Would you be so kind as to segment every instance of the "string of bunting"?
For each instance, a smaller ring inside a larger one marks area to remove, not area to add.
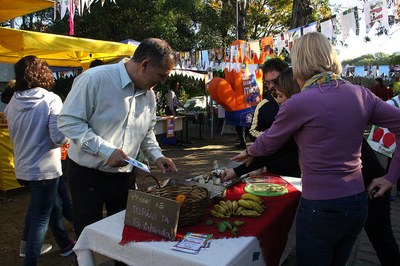
[[[285,57],[289,54],[295,41],[303,35],[309,32],[317,31],[323,34],[336,46],[347,47],[349,38],[352,34],[359,37],[361,30],[361,22],[365,22],[365,35],[364,40],[369,41],[376,36],[379,36],[383,34],[388,35],[398,30],[399,23],[400,1],[392,1],[375,0],[364,3],[362,11],[355,7],[348,9],[337,15],[296,28],[284,31],[273,36],[268,36],[260,39],[231,45],[233,46],[222,48],[216,48],[199,51],[195,51],[177,52],[176,56],[178,59],[176,69],[193,69],[206,71],[239,68],[241,63],[254,64],[261,64],[268,58],[279,56]],[[363,21],[359,12],[364,13],[364,19]]]

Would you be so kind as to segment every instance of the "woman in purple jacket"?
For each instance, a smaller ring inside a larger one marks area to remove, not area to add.
[[[319,265],[345,265],[351,252],[353,245],[365,222],[367,214],[367,193],[364,187],[360,161],[363,133],[368,123],[389,128],[396,136],[396,148],[390,168],[386,176],[373,180],[368,189],[369,197],[381,197],[400,176],[400,110],[387,104],[373,94],[367,89],[340,79],[341,67],[334,49],[328,40],[321,33],[313,32],[300,37],[294,45],[291,55],[294,76],[302,89],[300,93],[293,96],[281,107],[271,128],[260,136],[253,145],[233,159],[237,161],[251,161],[253,156],[263,156],[275,153],[293,134],[299,149],[299,155],[302,168],[302,196],[296,220],[296,243],[297,265]]]

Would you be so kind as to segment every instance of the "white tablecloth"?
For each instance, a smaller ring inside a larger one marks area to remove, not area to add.
[[[256,237],[244,237],[224,239],[213,239],[209,249],[203,249],[196,255],[175,251],[171,249],[177,241],[149,242],[132,242],[123,246],[118,244],[121,241],[124,224],[125,210],[88,226],[84,229],[75,246],[74,250],[77,255],[79,265],[86,266],[91,266],[95,264],[92,252],[93,251],[113,259],[121,261],[127,264],[136,266],[147,265],[155,266],[160,265],[164,266],[191,265],[210,265],[214,266],[218,265],[265,265],[260,246]],[[281,264],[287,256],[293,246],[294,238],[294,230],[293,227],[288,237],[287,246],[281,260]],[[300,178],[283,177],[300,191]]]

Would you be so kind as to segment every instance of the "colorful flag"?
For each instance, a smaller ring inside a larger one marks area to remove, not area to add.
[[[366,33],[368,33],[371,29],[376,27],[378,31],[385,31],[386,29],[386,34],[389,28],[388,15],[388,11],[386,1],[382,0],[375,0],[369,2],[364,5],[365,20],[366,28]]]

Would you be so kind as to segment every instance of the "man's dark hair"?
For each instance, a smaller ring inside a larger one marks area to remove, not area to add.
[[[14,92],[14,90],[16,82],[15,80],[10,80],[7,84],[4,91],[1,94],[1,102],[8,104],[13,96]]]
[[[171,90],[175,90],[178,83],[179,83],[178,80],[174,79],[175,80],[172,80],[170,84],[170,88]]]
[[[282,60],[278,58],[273,58],[264,62],[264,63],[261,69],[262,69],[263,73],[266,73],[272,71],[276,71],[281,72],[289,67],[287,63]]]
[[[101,60],[99,59],[95,59],[95,60],[91,62],[89,68],[92,68],[98,66],[106,64]]]
[[[157,64],[169,62],[165,60],[171,60],[169,59],[175,60],[175,56],[174,52],[168,43],[164,40],[159,39],[155,38],[149,38],[142,41],[135,51],[133,56],[131,60],[135,62],[139,63],[146,59],[147,59],[153,64]]]
[[[377,82],[378,82],[378,84],[382,86],[383,84],[383,79],[379,77],[374,80]]]

